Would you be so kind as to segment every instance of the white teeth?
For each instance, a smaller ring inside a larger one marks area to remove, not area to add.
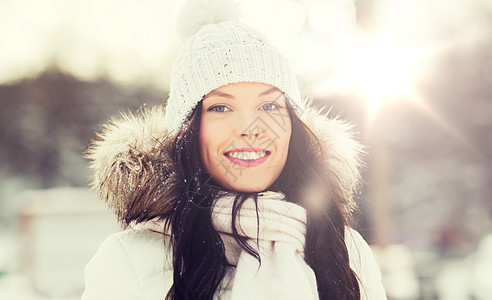
[[[227,156],[243,160],[255,160],[263,157],[266,156],[266,152],[265,151],[251,152],[241,152],[236,151],[232,152],[229,152],[225,155],[229,155]]]

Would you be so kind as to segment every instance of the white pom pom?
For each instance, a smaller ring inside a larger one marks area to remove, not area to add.
[[[239,4],[232,0],[189,0],[184,5],[178,17],[177,30],[182,39],[185,40],[197,32],[205,25],[227,21],[234,21],[239,19],[241,15]]]

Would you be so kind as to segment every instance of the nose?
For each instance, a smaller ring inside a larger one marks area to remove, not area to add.
[[[258,119],[257,119],[250,123],[247,123],[246,126],[243,126],[244,129],[241,131],[240,136],[243,138],[251,137],[258,138],[265,133],[265,129],[259,121]]]
[[[260,135],[264,132],[258,128],[255,128],[254,133],[253,130],[249,130],[241,133],[241,137],[245,137],[254,136],[256,138],[260,137]]]
[[[247,116],[243,115],[238,121],[237,126],[238,132],[241,138],[258,138],[265,134],[266,130],[264,125],[259,117],[253,114]]]

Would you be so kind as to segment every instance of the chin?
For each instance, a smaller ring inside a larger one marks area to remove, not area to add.
[[[250,193],[255,192],[261,192],[266,190],[270,185],[270,183],[265,185],[265,181],[258,182],[254,182],[245,180],[238,180],[235,182],[233,182],[225,184],[224,185],[227,189],[238,192],[246,192]]]

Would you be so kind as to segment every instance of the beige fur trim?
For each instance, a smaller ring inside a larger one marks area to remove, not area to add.
[[[119,118],[114,118],[105,125],[97,140],[93,141],[85,156],[91,161],[89,168],[93,169],[92,186],[100,191],[101,196],[115,212],[119,220],[125,225],[135,222],[143,222],[163,215],[172,209],[172,201],[177,195],[181,181],[174,172],[175,168],[171,152],[172,143],[164,124],[164,108],[160,106],[152,108],[144,108],[136,114],[124,114]],[[338,176],[335,183],[343,194],[345,213],[350,216],[350,210],[356,206],[352,196],[359,186],[360,176],[361,157],[364,148],[354,139],[353,126],[337,118],[330,118],[320,110],[315,108],[310,104],[306,104],[306,108],[302,116],[304,121],[322,143],[328,166]]]

